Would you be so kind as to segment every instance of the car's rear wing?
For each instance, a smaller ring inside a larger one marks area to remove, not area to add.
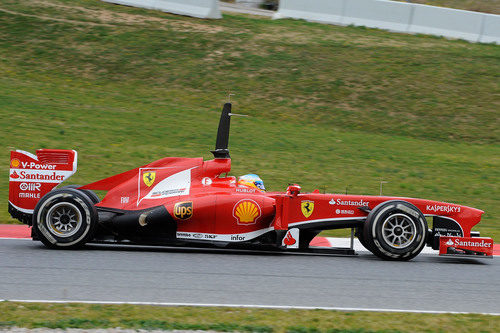
[[[48,192],[75,173],[77,169],[77,152],[73,150],[47,149],[41,149],[36,151],[36,155],[21,150],[11,151],[9,179],[9,211],[12,217],[16,218],[24,223],[31,224],[31,216],[38,201]]]

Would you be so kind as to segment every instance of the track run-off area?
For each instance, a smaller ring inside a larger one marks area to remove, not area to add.
[[[322,308],[327,309],[420,312],[446,312],[500,314],[500,265],[497,259],[448,258],[424,252],[409,262],[393,262],[380,260],[369,252],[357,249],[357,255],[351,256],[235,251],[208,249],[106,245],[88,245],[82,250],[48,250],[41,243],[27,239],[27,226],[0,226],[0,293],[0,300],[59,302],[123,303],[170,305],[207,305],[289,308]],[[331,239],[317,238],[315,245],[326,246]]]

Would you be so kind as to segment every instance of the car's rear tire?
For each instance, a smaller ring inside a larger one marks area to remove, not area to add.
[[[76,189],[68,188],[64,188],[51,191],[44,196],[36,205],[33,216],[33,228],[40,241],[49,248],[60,248],[71,249],[80,247],[93,238],[97,224],[98,217],[96,209],[93,202],[86,193]]]
[[[82,185],[73,184],[71,185],[67,185],[63,187],[61,187],[61,189],[68,188],[77,189],[80,191],[86,194],[91,200],[94,204],[96,204],[100,202],[100,198],[98,197],[96,193],[91,190],[83,189],[78,189]]]
[[[419,209],[412,204],[401,200],[392,200],[380,204],[371,211],[366,220],[363,229],[364,241],[368,244],[367,248],[374,254],[382,259],[391,260],[410,260],[420,253],[424,247],[428,228],[426,219]]]

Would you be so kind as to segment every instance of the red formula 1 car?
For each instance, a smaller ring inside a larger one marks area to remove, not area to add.
[[[473,257],[491,257],[493,252],[492,238],[479,238],[479,233],[470,230],[481,220],[482,210],[459,205],[422,199],[378,196],[323,194],[316,190],[311,193],[302,193],[299,185],[290,185],[285,192],[266,192],[258,187],[241,184],[234,177],[226,175],[232,167],[228,147],[231,110],[231,104],[227,102],[222,110],[213,160],[205,161],[201,158],[184,158],[168,157],[117,175],[83,186],[67,186],[53,189],[76,172],[77,153],[72,150],[40,149],[35,155],[22,151],[12,151],[9,188],[9,212],[15,218],[32,226],[32,237],[51,248],[75,248],[89,242],[106,242],[136,244],[180,246],[211,246],[231,248],[302,251],[312,250],[309,244],[318,233],[328,229],[351,228],[364,246],[374,254],[384,259],[395,260],[408,260],[419,254],[424,246],[430,246],[444,255],[463,255]],[[91,190],[108,191],[102,200]],[[428,217],[432,217],[432,229],[428,229]]]

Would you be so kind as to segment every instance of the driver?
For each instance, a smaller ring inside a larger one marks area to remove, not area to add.
[[[261,191],[265,191],[266,190],[264,184],[262,180],[258,175],[254,174],[247,174],[238,178],[238,186],[243,186],[257,189]]]

